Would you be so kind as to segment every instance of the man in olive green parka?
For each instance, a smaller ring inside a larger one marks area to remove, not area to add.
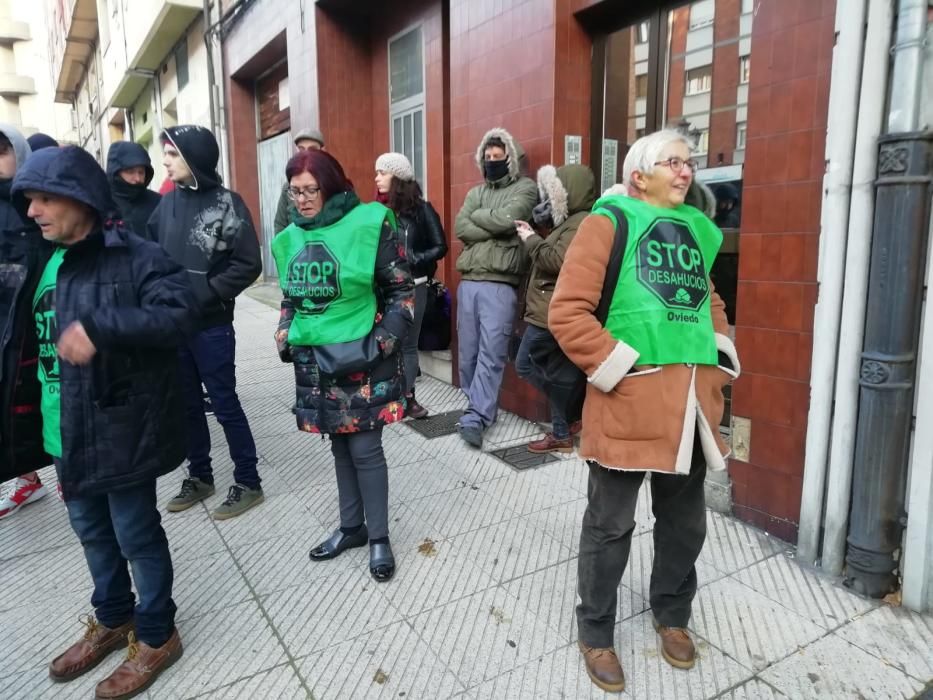
[[[459,435],[470,445],[481,449],[483,431],[496,420],[499,392],[508,356],[508,348],[518,303],[517,289],[527,269],[528,257],[516,231],[515,220],[528,220],[537,201],[537,190],[535,182],[521,174],[521,163],[524,153],[506,129],[495,128],[487,132],[477,150],[476,161],[485,181],[470,190],[455,221],[456,235],[464,245],[455,265],[462,276],[457,295],[458,359],[461,388],[469,399],[469,405],[458,425]]]

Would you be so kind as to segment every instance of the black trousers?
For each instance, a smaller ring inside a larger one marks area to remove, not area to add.
[[[629,559],[637,497],[646,472],[611,470],[589,462],[588,505],[583,518],[578,565],[578,589],[581,601],[577,608],[579,638],[587,645],[600,648],[612,647],[619,586]],[[650,584],[650,605],[657,623],[671,627],[686,627],[690,619],[692,602],[697,590],[696,562],[705,540],[706,524],[704,485],[706,466],[699,441],[695,441],[690,475],[651,473],[652,508],[656,521],[654,527],[654,556]]]

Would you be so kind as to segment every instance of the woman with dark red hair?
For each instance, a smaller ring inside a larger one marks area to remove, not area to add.
[[[382,444],[382,427],[402,419],[405,411],[403,361],[400,349],[414,319],[413,279],[397,237],[394,214],[380,203],[361,204],[339,162],[325,151],[309,150],[297,153],[287,164],[288,195],[295,204],[292,223],[273,239],[272,247],[284,296],[276,340],[281,359],[295,366],[297,403],[294,409],[300,430],[329,435],[335,463],[340,509],[340,528],[310,552],[312,561],[330,560],[350,548],[370,545],[370,573],[376,581],[387,581],[394,575],[395,562],[388,536],[388,472]]]

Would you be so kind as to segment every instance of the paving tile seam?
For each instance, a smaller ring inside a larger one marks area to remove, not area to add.
[[[763,679],[757,674],[740,681],[711,698],[710,700],[718,700],[731,697],[731,694],[753,681],[758,681],[773,691],[778,696],[782,696],[785,694],[774,686]]]
[[[885,665],[900,672],[911,679],[921,683],[925,686],[931,684],[931,678],[926,678],[918,676],[910,672],[901,663],[894,663],[884,658],[865,646],[856,642],[844,638],[837,634],[842,628],[850,625],[865,615],[861,615],[854,618],[838,628],[831,633],[844,642],[866,653],[873,658]]]
[[[576,641],[559,646],[555,649],[534,656],[528,660],[508,670],[496,675],[482,680],[471,686],[467,686],[467,693],[478,690],[481,686],[498,680],[524,669],[533,664],[540,663],[543,658],[547,656],[556,655],[570,648],[576,649],[577,645]],[[582,665],[582,657],[578,661]]]
[[[803,597],[816,602],[828,601],[831,609],[834,601],[840,608],[845,608],[846,604],[842,599],[846,596],[853,596],[870,607],[863,612],[848,615],[834,627],[815,623],[834,631],[844,626],[850,622],[877,609],[881,606],[881,602],[863,597],[843,587],[835,578],[829,576],[818,568],[799,563],[795,556],[784,559],[791,568],[791,580],[781,579],[780,582],[794,585],[798,591],[809,595]],[[801,587],[792,574],[799,573],[805,582],[805,591],[800,591]],[[783,605],[782,600],[776,600],[766,594],[761,593],[770,599]],[[825,621],[832,616],[823,613],[822,617]],[[771,571],[774,583],[779,582]],[[825,590],[821,584],[826,584],[830,590]],[[736,577],[741,572],[736,572],[730,576]],[[779,552],[776,557],[784,555]]]
[[[481,587],[457,596],[444,599],[436,605],[419,610],[414,613],[406,613],[389,598],[389,603],[391,607],[402,615],[402,619],[410,624],[414,618],[427,615],[445,606],[460,602],[473,596],[485,593],[501,586],[494,581],[491,585]]]
[[[304,677],[300,672],[291,651],[267,610],[262,600],[246,574],[230,543],[226,540],[218,522],[211,519],[211,523],[223,542],[230,557],[238,573],[242,578],[252,597],[252,601],[256,604],[262,616],[270,628],[274,637],[284,651],[291,667],[310,700],[314,700],[314,696]],[[200,505],[204,506],[203,501]],[[266,671],[271,669],[263,669]]]
[[[740,585],[764,597],[785,610],[806,620],[829,633],[832,633],[851,623],[855,618],[849,618],[834,627],[830,627],[823,623],[812,619],[809,615],[800,612],[786,605],[779,599],[773,598],[766,593],[757,589],[741,580],[737,575],[739,571],[724,576]],[[759,563],[766,561],[773,557],[768,557]],[[758,564],[753,564],[749,566],[754,566]],[[824,615],[823,619],[826,619]]]
[[[440,666],[442,666],[456,681],[460,685],[461,690],[451,697],[467,692],[467,685],[448,665],[438,653],[422,636],[408,618],[402,617],[400,622],[406,626],[424,646],[428,649]],[[368,632],[349,639],[344,640],[337,644],[324,648],[315,650],[299,658],[305,660],[312,656],[317,655],[345,644],[349,644],[365,636],[370,636],[379,631],[387,629],[393,625],[399,624],[399,622],[394,622],[389,624],[372,630]],[[399,609],[389,600],[389,605],[399,613]]]
[[[292,668],[290,664],[286,662],[257,672],[251,675],[245,676],[237,680],[219,687],[195,695],[185,696],[182,700],[195,700],[209,696],[220,691],[222,691],[244,682],[248,681],[273,671],[288,668]],[[310,696],[311,700],[314,699]]]
[[[560,559],[547,565],[537,569],[530,570],[527,572],[499,582],[499,585],[504,586],[517,582],[526,577],[531,576],[546,571],[551,568],[562,565],[563,565],[576,559],[580,556],[576,554],[569,557]],[[634,593],[628,586],[624,587]],[[620,583],[620,586],[625,585]]]
[[[8,557],[0,557],[0,567],[15,562],[20,559],[41,554],[45,554],[59,550],[70,549],[78,542],[76,536],[73,542],[46,547],[42,547],[25,551]],[[68,530],[69,535],[73,536],[72,530]]]
[[[762,563],[777,556],[782,555],[782,552],[773,552],[759,559],[755,559],[746,563],[741,564],[738,568],[733,571],[726,571],[718,567],[711,559],[707,558],[706,561],[710,567],[721,573],[723,578],[731,577],[740,571],[745,570]],[[702,558],[705,549],[700,553]]]

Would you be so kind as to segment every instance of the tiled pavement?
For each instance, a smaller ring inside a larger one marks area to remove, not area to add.
[[[366,549],[354,550],[331,562],[311,564],[306,552],[337,524],[336,490],[327,442],[296,431],[289,408],[293,389],[290,367],[278,362],[271,339],[276,312],[246,297],[239,303],[237,318],[240,393],[256,437],[267,502],[239,519],[215,524],[207,510],[221,500],[232,475],[219,426],[213,425],[218,492],[206,505],[163,518],[176,564],[176,598],[185,655],[147,695],[151,698],[472,698],[603,698],[589,682],[575,646],[574,610],[578,526],[585,504],[586,466],[572,456],[528,472],[517,472],[491,455],[465,449],[456,436],[426,440],[405,425],[392,426],[384,436],[390,471],[392,541],[399,561],[397,578],[379,585],[368,576]],[[620,596],[616,643],[628,678],[627,697],[647,699],[912,698],[933,678],[933,619],[857,598],[834,583],[795,564],[791,548],[740,522],[710,512],[708,540],[698,567],[701,584],[691,624],[700,648],[700,661],[690,673],[672,669],[661,659],[647,603],[652,544],[650,508],[646,491],[639,506],[640,518]],[[79,633],[78,616],[89,609],[90,580],[61,503],[52,495],[0,524],[0,625],[5,632],[0,652],[0,698],[88,698],[95,683],[119,662],[116,655],[85,678],[55,687],[46,678],[46,663]],[[488,435],[489,449],[521,442],[538,433],[538,427],[506,413]],[[419,385],[419,399],[435,412],[463,408],[457,389],[428,378]],[[158,484],[162,502],[174,493],[182,475],[175,473]]]

